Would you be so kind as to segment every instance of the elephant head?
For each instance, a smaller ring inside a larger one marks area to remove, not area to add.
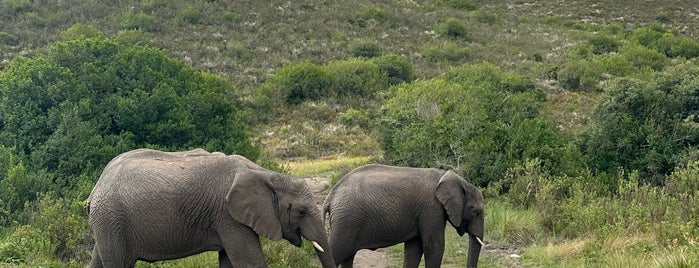
[[[323,267],[336,267],[328,250],[330,249],[319,209],[313,201],[310,189],[305,181],[262,169],[250,169],[243,167],[239,167],[236,173],[234,181],[226,197],[228,211],[235,220],[248,226],[257,233],[275,241],[283,238],[299,248],[302,244],[302,237],[310,240],[314,247]]]
[[[448,216],[448,220],[461,237],[467,232],[469,235],[469,240],[468,267],[476,267],[483,244],[482,240],[484,232],[484,203],[482,193],[473,185],[451,171],[447,171],[439,180],[436,192],[437,198],[444,208]]]

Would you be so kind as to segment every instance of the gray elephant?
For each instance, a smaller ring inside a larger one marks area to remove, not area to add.
[[[121,154],[112,160],[105,168],[88,199],[88,213],[95,240],[91,263],[91,267],[133,267],[137,260],[154,261],[180,258],[206,251],[219,251],[219,267],[267,267],[258,236],[262,235],[272,240],[286,239],[295,246],[302,246],[302,237],[311,241],[323,267],[335,267],[320,212],[305,181],[264,169],[242,156],[208,152],[202,149],[185,152],[164,152],[147,149],[140,149]]]
[[[399,167],[371,164],[356,168],[340,179],[326,198],[323,205],[323,215],[329,226],[329,241],[335,263],[344,268],[352,267],[355,254],[360,249],[376,249],[404,242],[404,267],[418,267],[423,254],[425,258],[425,268],[440,267],[444,251],[445,227],[447,219],[462,237],[467,232],[470,238],[467,267],[477,267],[484,231],[484,203],[482,194],[476,187],[454,172],[436,169]]]

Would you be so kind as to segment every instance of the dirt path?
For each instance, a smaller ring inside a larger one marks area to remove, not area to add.
[[[498,260],[498,267],[523,268],[520,255],[522,250],[514,246],[508,245],[497,246],[490,244],[486,244],[481,253],[481,257],[493,257]],[[355,257],[354,263],[354,267],[361,268],[385,268],[390,266],[393,261],[384,248],[375,251],[367,250],[360,250]],[[328,178],[318,177],[305,178],[314,196],[315,203],[320,207],[324,200],[325,196],[324,192],[329,186]]]

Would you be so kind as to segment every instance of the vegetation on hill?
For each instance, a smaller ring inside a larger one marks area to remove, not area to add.
[[[474,1],[470,0],[301,2],[287,1],[120,1],[105,3],[81,0],[52,1],[0,0],[0,169],[0,264],[83,267],[90,256],[91,240],[83,205],[103,166],[120,152],[141,147],[177,150],[201,147],[211,151],[242,154],[275,169],[285,169],[275,162],[350,157],[352,164],[332,164],[334,179],[352,166],[372,160],[390,164],[454,169],[483,188],[488,203],[489,244],[519,247],[525,266],[632,266],[693,267],[699,258],[697,212],[699,205],[699,121],[698,117],[699,43],[694,37],[699,20],[692,0],[676,0],[630,6],[622,1]],[[312,249],[294,250],[289,245],[264,241],[271,267],[307,266]],[[186,265],[215,262],[215,256],[203,254],[200,259],[156,265]],[[484,251],[484,263],[495,267],[502,262]],[[327,174],[328,168],[317,168],[319,174],[295,171],[306,176]]]

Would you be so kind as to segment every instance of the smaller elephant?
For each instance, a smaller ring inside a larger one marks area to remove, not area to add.
[[[91,267],[134,267],[137,260],[154,261],[180,258],[206,251],[219,251],[219,267],[267,267],[259,239],[260,234],[272,240],[286,239],[295,246],[302,246],[302,237],[310,240],[323,267],[336,267],[332,258],[320,210],[313,200],[309,187],[305,181],[265,169],[242,156],[208,152],[202,149],[183,152],[164,152],[147,149],[140,149],[121,154],[113,159],[105,168],[88,198],[88,216],[95,240],[95,246],[92,254]]]
[[[469,233],[468,267],[477,267],[484,231],[484,202],[482,194],[476,187],[452,171],[427,168],[411,168],[371,164],[356,168],[344,176],[334,185],[323,204],[324,221],[329,225],[329,242],[335,263],[344,268],[352,267],[355,254],[360,249],[376,249],[404,243],[404,267],[418,267],[421,259],[424,254],[426,268],[440,267],[444,251],[445,229],[446,221],[450,222],[460,236]]]

